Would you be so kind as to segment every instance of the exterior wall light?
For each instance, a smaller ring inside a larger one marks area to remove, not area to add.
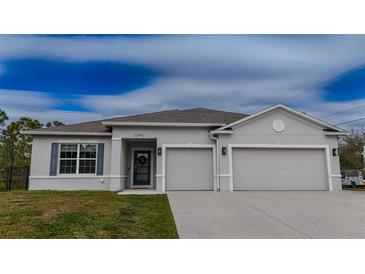
[[[162,149],[163,148],[159,147],[157,149],[157,153],[160,157],[162,154]]]
[[[339,153],[338,148],[333,148],[332,151],[332,155],[335,156],[339,156]]]
[[[227,153],[227,147],[222,147],[222,155],[224,155],[224,157]]]

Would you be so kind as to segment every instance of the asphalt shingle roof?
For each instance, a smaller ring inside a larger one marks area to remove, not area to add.
[[[37,129],[41,131],[77,132],[108,132],[111,131],[102,124],[103,121],[120,122],[138,122],[183,123],[215,123],[228,124],[248,116],[244,114],[233,112],[229,112],[217,110],[201,108],[193,108],[195,109],[179,110],[171,110],[151,113],[129,116],[119,117],[87,122],[56,127]]]

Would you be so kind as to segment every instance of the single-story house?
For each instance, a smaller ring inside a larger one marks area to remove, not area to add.
[[[239,113],[200,108],[184,110],[173,110],[87,122],[51,128],[45,128],[24,132],[33,136],[32,158],[29,188],[33,190],[47,189],[62,190],[104,190],[117,191],[134,188],[150,188],[160,192],[180,190],[232,191],[241,190],[323,190],[336,191],[341,190],[341,179],[338,152],[338,136],[346,134],[343,130],[306,114],[280,104],[249,116]]]

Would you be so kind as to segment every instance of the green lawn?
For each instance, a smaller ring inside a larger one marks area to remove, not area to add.
[[[13,192],[0,192],[0,238],[69,238],[73,239],[98,238],[177,238],[177,233],[168,200],[166,195],[118,195],[112,192],[96,191],[13,191]]]
[[[364,185],[359,185],[355,187],[349,186],[342,186],[343,191],[344,190],[353,191],[365,191],[365,185],[363,184]]]

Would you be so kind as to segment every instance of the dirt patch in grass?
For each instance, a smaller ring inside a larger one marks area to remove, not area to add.
[[[74,191],[70,192],[62,191],[13,191],[15,192],[0,193],[0,238],[77,238],[81,239],[88,238],[177,238],[176,229],[168,200],[166,195],[118,195],[114,193],[97,191]]]

